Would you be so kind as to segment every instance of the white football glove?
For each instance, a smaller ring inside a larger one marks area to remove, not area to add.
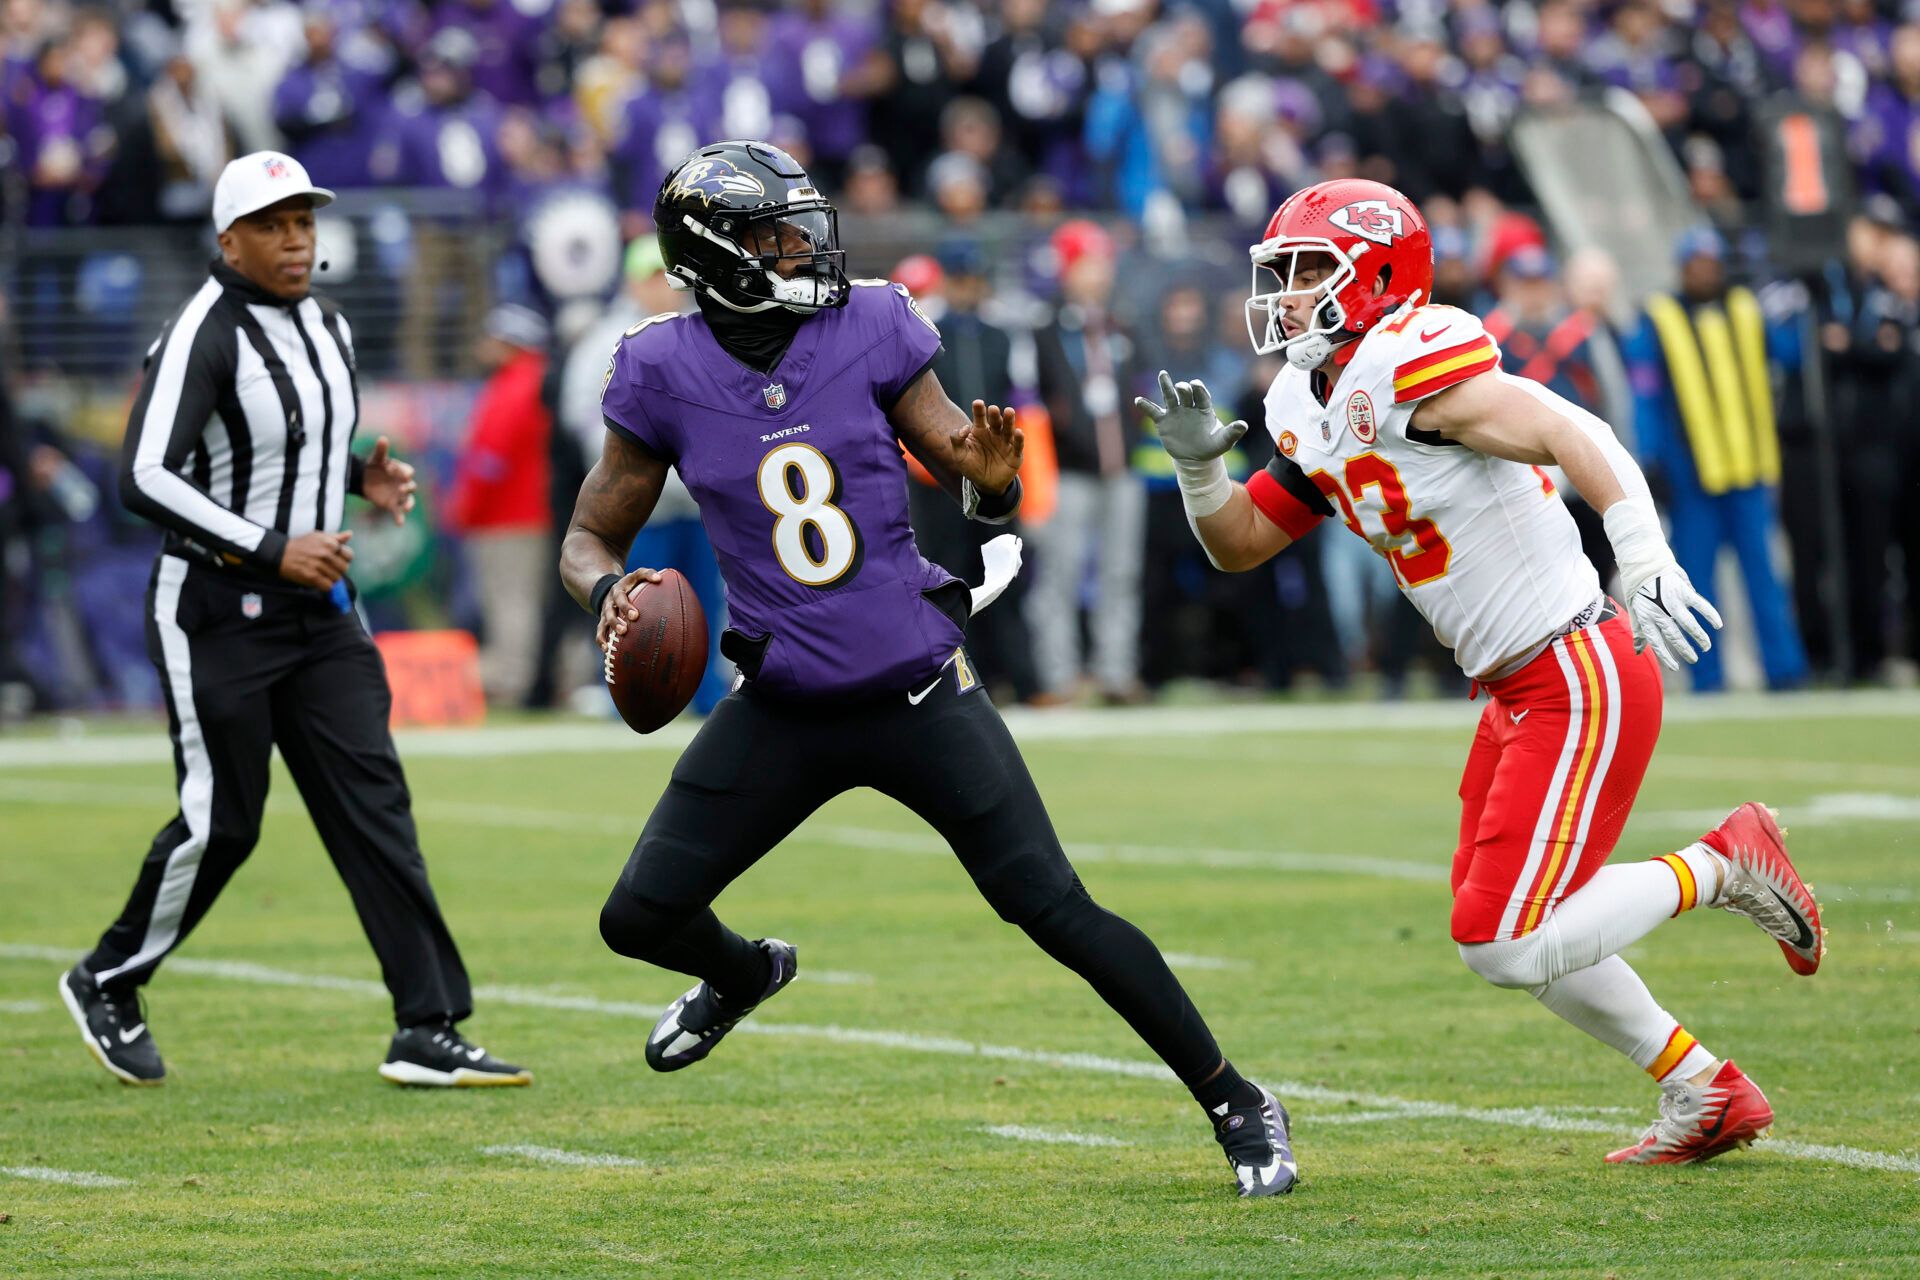
[[[1166,403],[1164,407],[1143,397],[1136,398],[1135,405],[1154,421],[1164,449],[1176,462],[1207,463],[1222,457],[1232,449],[1246,433],[1248,426],[1242,419],[1223,424],[1216,415],[1209,391],[1201,380],[1176,383],[1164,369],[1159,375],[1160,392]]]
[[[1650,503],[1622,499],[1607,509],[1602,519],[1617,557],[1637,654],[1651,646],[1663,666],[1677,671],[1683,663],[1692,664],[1713,646],[1710,634],[1694,614],[1717,630],[1724,624],[1714,605],[1696,590],[1668,547]]]
[[[1669,670],[1678,670],[1682,662],[1692,664],[1713,646],[1710,634],[1694,616],[1696,612],[1716,630],[1724,624],[1713,605],[1695,590],[1686,572],[1674,562],[1630,591],[1627,605],[1638,653],[1651,646],[1659,659]]]

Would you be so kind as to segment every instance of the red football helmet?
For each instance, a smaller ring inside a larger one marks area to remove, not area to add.
[[[1253,275],[1252,295],[1246,304],[1249,333],[1257,353],[1284,352],[1293,366],[1309,369],[1322,365],[1338,344],[1359,336],[1406,305],[1430,301],[1433,278],[1433,251],[1428,227],[1414,204],[1400,192],[1381,183],[1359,179],[1338,179],[1300,190],[1282,203],[1268,224],[1263,241],[1250,249]],[[1321,300],[1306,331],[1286,339],[1280,325],[1282,301],[1305,291]],[[1303,258],[1317,254],[1332,256],[1333,273],[1306,291],[1292,285]]]

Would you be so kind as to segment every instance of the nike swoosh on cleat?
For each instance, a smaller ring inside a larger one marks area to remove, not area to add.
[[[1798,931],[1796,936],[1790,944],[1801,950],[1810,950],[1815,942],[1809,925],[1798,908],[1781,895],[1778,891],[1768,887],[1768,891],[1780,904],[1794,921]]]
[[[468,1056],[471,1061],[478,1061],[483,1057],[485,1052],[483,1048],[479,1047],[475,1047],[468,1050]]]
[[[118,1035],[122,1045],[132,1044],[146,1030],[144,1022],[130,1029],[119,1029]]]
[[[1723,1105],[1715,1119],[1714,1124],[1709,1128],[1703,1130],[1700,1136],[1702,1141],[1709,1141],[1718,1135],[1724,1126],[1727,1117],[1728,1107]]]

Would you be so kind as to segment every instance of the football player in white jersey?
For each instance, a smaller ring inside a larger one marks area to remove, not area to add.
[[[1162,405],[1141,399],[1175,465],[1189,520],[1211,561],[1225,570],[1250,570],[1334,515],[1390,562],[1397,581],[1488,700],[1460,784],[1463,809],[1453,867],[1452,934],[1468,967],[1497,986],[1526,990],[1556,1014],[1630,1058],[1663,1086],[1658,1117],[1638,1143],[1605,1157],[1615,1163],[1699,1162],[1755,1140],[1773,1120],[1764,1094],[1730,1061],[1718,1060],[1658,1004],[1618,952],[1670,917],[1700,905],[1746,914],[1777,941],[1795,973],[1813,974],[1825,949],[1817,901],[1793,867],[1771,810],[1747,803],[1691,846],[1647,861],[1606,865],[1641,783],[1661,725],[1662,689],[1656,658],[1672,669],[1697,658],[1721,620],[1679,567],[1662,532],[1642,473],[1605,424],[1537,383],[1501,372],[1498,348],[1473,314],[1429,303],[1433,274],[1430,236],[1418,209],[1394,188],[1346,178],[1304,189],[1282,204],[1251,254],[1255,287],[1246,308],[1255,350],[1287,357],[1264,402],[1277,457],[1244,486],[1229,479],[1221,459],[1247,428],[1217,418],[1205,385],[1160,375]],[[1619,565],[1627,617],[1607,597],[1544,467],[1557,465],[1602,516]]]

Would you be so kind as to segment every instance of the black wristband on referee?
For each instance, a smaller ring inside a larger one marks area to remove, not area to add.
[[[623,576],[617,573],[608,573],[598,580],[590,592],[590,610],[596,618],[601,615],[606,597]]]

